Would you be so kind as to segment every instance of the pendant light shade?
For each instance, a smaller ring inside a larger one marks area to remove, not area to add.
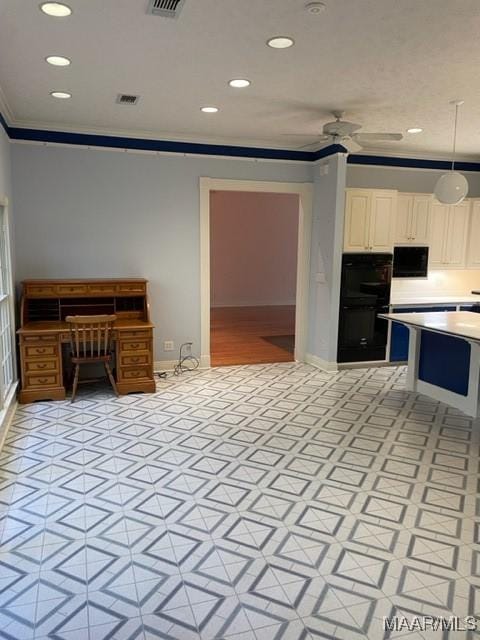
[[[464,101],[454,101],[455,109],[455,117],[454,132],[453,149],[452,166],[451,171],[442,175],[437,182],[434,191],[435,196],[440,203],[447,204],[459,204],[467,196],[469,185],[464,175],[454,170],[456,147],[457,124],[458,118],[458,110]]]
[[[437,182],[435,189],[435,195],[438,201],[445,204],[459,204],[467,195],[469,186],[465,176],[458,172],[452,171],[442,175]]]

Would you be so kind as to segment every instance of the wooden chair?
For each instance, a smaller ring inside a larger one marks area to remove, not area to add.
[[[73,382],[71,402],[74,402],[78,384],[80,365],[85,364],[103,362],[107,376],[116,395],[119,396],[110,366],[112,358],[112,334],[113,324],[116,319],[116,315],[97,315],[95,316],[68,316],[65,320],[70,326],[71,361],[75,368]]]

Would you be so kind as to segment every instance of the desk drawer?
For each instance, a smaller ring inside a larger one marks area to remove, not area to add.
[[[33,357],[46,356],[57,356],[58,353],[56,345],[40,344],[42,345],[30,346],[25,346],[25,354],[27,358]]]
[[[32,297],[43,297],[56,296],[56,289],[55,285],[30,284],[26,286],[26,295]]]
[[[151,366],[143,366],[145,367],[125,368],[120,368],[120,378],[126,380],[133,380],[143,378],[152,378]]]
[[[125,340],[130,340],[135,341],[135,339],[148,339],[152,338],[152,329],[136,329],[134,330],[122,330],[118,332],[120,340],[124,341]]]
[[[57,285],[56,290],[59,295],[82,295],[88,293],[87,285],[83,284],[67,284],[63,285]]]
[[[118,294],[145,294],[146,290],[146,286],[145,283],[125,283],[121,284],[117,284],[116,289]]]
[[[48,334],[44,335],[22,335],[22,342],[26,345],[33,345],[42,346],[46,343],[55,344],[57,343],[57,336]]]
[[[121,340],[120,346],[121,352],[128,351],[150,351],[150,340],[139,339],[137,340]]]
[[[46,372],[58,371],[58,364],[57,359],[39,360],[28,360],[28,358],[25,362],[25,371],[27,374],[34,373],[42,374]]]
[[[60,386],[58,374],[38,374],[36,375],[29,375],[26,377],[27,387],[45,387]]]
[[[149,365],[151,361],[150,352],[143,353],[139,353],[136,355],[124,355],[123,352],[120,356],[120,365],[123,366],[145,365]]]
[[[109,295],[114,296],[116,292],[116,288],[115,284],[88,284],[88,292],[92,294],[96,294]]]

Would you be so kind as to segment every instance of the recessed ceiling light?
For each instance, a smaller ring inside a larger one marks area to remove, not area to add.
[[[415,134],[420,133],[424,130],[423,129],[418,127],[415,127],[407,129],[407,132],[411,134]]]
[[[294,45],[294,40],[287,36],[278,36],[271,38],[267,41],[267,45],[273,48],[277,49],[281,49],[288,48]]]
[[[46,14],[53,17],[66,17],[72,15],[72,9],[67,5],[63,3],[57,2],[45,2],[40,5],[40,9]]]
[[[205,107],[201,107],[201,111],[205,113],[216,113],[220,110],[216,107],[212,106],[203,106]]]
[[[49,94],[53,97],[59,99],[67,99],[71,98],[71,94],[67,92],[59,91],[53,91]]]
[[[322,2],[311,2],[307,4],[306,3],[305,8],[309,13],[314,15],[318,15],[324,12],[326,8],[326,5]]]
[[[248,87],[251,83],[248,79],[242,79],[238,78],[240,79],[233,79],[229,81],[228,85],[234,88],[244,88]]]
[[[54,66],[61,66],[59,67],[69,66],[71,63],[70,59],[66,57],[62,56],[53,55],[51,56],[46,57],[46,62]]]

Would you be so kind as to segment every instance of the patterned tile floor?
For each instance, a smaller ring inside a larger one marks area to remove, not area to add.
[[[443,405],[404,391],[404,370],[392,368],[346,371],[330,376],[304,365],[286,364],[213,369],[159,382],[157,394],[113,397],[107,389],[82,394],[76,403],[40,403],[20,406],[0,458],[0,637],[10,639],[50,638],[70,640],[151,639],[314,640],[318,638],[466,638],[467,632],[393,633],[383,631],[383,616],[480,614],[480,528],[478,423]]]

